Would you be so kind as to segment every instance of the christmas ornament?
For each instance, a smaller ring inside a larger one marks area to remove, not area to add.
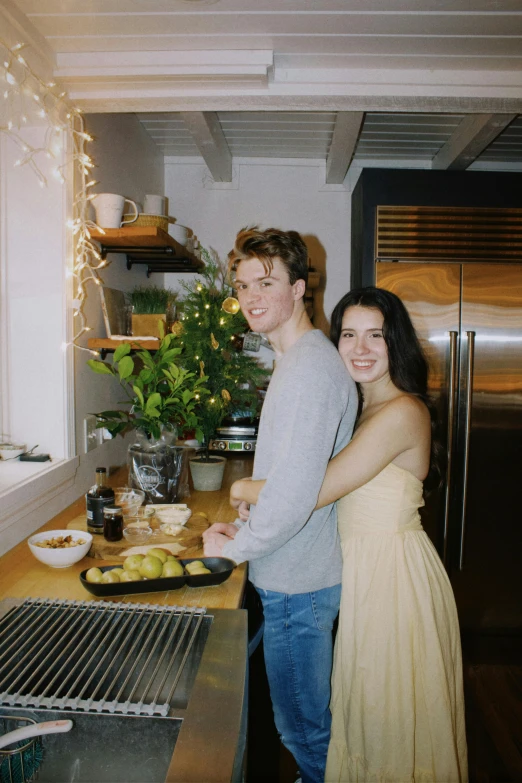
[[[227,313],[232,315],[237,313],[240,309],[240,305],[238,300],[234,297],[227,297],[222,304],[222,309]]]

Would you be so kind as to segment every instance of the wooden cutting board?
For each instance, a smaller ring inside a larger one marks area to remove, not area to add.
[[[163,546],[174,554],[184,557],[190,557],[202,549],[202,534],[210,525],[208,519],[203,514],[195,513],[190,518],[179,534],[175,536],[168,536],[162,533],[157,522],[152,522],[153,535],[145,545],[132,545],[124,539],[117,542],[108,542],[100,535],[93,535],[93,544],[87,556],[99,559],[106,560],[124,558],[138,549],[143,552],[142,547],[151,548],[157,546]],[[77,517],[67,524],[67,528],[87,532],[86,518],[84,514]]]

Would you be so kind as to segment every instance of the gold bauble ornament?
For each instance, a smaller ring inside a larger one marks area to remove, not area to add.
[[[222,389],[221,394],[222,397],[224,401],[228,403],[229,402],[231,401],[231,396],[227,389]]]
[[[219,343],[216,339],[213,333],[212,332],[210,336],[211,338],[211,345],[213,349],[213,350],[217,350],[219,347]]]
[[[182,334],[183,330],[183,324],[179,321],[174,322],[171,327],[171,331],[175,336],[179,337]]]
[[[222,304],[222,308],[226,313],[234,315],[240,310],[240,305],[238,300],[234,297],[227,297]]]

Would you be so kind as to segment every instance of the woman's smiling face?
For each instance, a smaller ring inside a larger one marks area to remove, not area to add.
[[[389,364],[387,347],[383,334],[384,317],[379,309],[360,306],[351,306],[343,313],[342,326],[338,347],[339,353],[353,379],[359,383],[371,383],[379,380],[386,376],[389,377]]]

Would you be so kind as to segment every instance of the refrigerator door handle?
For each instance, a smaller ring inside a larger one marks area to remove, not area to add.
[[[462,503],[460,541],[459,570],[463,571],[464,565],[464,558],[466,518],[467,492],[467,488],[469,465],[469,443],[471,427],[472,398],[473,392],[473,375],[474,357],[475,335],[475,331],[467,331],[467,345],[466,398],[464,441],[464,456],[463,471],[462,494]]]
[[[457,373],[457,345],[458,331],[449,331],[449,337],[450,341],[449,346],[450,350],[449,359],[448,390],[447,438],[447,474],[444,503],[443,542],[443,548],[442,559],[445,566],[448,567],[448,545],[449,523],[450,499],[452,488],[453,454],[454,446],[455,424],[455,408]]]

